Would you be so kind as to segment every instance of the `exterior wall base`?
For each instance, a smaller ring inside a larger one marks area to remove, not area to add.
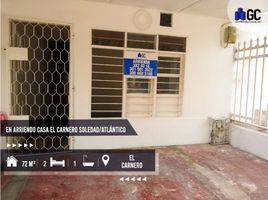
[[[230,137],[231,145],[240,149],[248,152],[258,156],[264,159],[268,160],[268,148],[267,150],[268,144],[268,134],[263,133],[259,131],[247,128],[232,124],[231,127],[231,133]]]
[[[209,129],[208,120],[205,118],[134,118],[129,119],[131,124],[136,131],[139,136],[96,136],[88,137],[82,136],[74,138],[74,149],[102,149],[125,148],[147,147],[152,146],[164,146],[175,145],[192,144],[209,143]]]

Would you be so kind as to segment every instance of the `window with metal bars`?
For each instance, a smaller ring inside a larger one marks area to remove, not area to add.
[[[164,57],[160,56],[162,57],[158,57],[158,73],[157,90],[157,94],[179,94],[180,71],[180,63],[181,65],[180,57]]]
[[[156,36],[154,35],[140,34],[128,33],[127,36],[127,47],[129,48],[146,49],[156,49]]]
[[[180,52],[186,52],[186,38],[184,37],[179,37],[159,35],[159,39],[158,46],[159,51],[163,51]]]
[[[127,81],[127,92],[128,94],[133,93],[141,93],[146,94],[150,93],[151,89],[150,90],[151,86],[151,81],[149,79],[143,78],[128,78]]]
[[[127,33],[115,31],[97,30],[92,30],[92,86],[91,109],[91,117],[95,118],[98,117],[119,117],[140,116],[144,117],[153,116],[180,116],[181,112],[182,99],[183,65],[183,60],[186,49],[186,38],[169,36],[132,33]],[[147,51],[159,54],[158,61],[158,78],[136,77],[130,77],[124,78],[123,71],[123,66],[124,52],[128,50],[135,50],[140,51]],[[160,107],[155,109],[155,107]]]
[[[158,56],[158,70],[157,85],[156,112],[156,116],[164,116],[175,117],[181,115],[182,105],[182,96],[183,74],[183,56],[177,55],[178,56],[171,55],[165,56]]]
[[[233,120],[253,125],[267,129],[268,127],[268,59],[268,51],[267,36],[263,39],[258,39],[255,41],[251,41],[242,43],[238,43],[235,52],[234,78],[232,110],[231,111],[231,116]]]
[[[92,51],[92,95],[91,110],[92,108],[91,117],[121,117],[122,107],[122,74],[123,50],[108,49],[98,48],[93,48]]]

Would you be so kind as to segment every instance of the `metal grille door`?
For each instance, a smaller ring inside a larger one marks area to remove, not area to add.
[[[28,48],[28,61],[11,61],[11,109],[11,115],[28,115],[31,120],[42,120],[56,121],[63,120],[67,121],[69,116],[69,55],[70,33],[70,27],[62,25],[50,24],[12,20],[10,22],[10,46],[15,47]],[[45,135],[16,138],[16,143],[32,143],[37,148],[34,150],[47,151],[65,150],[69,148],[68,133],[59,135]]]

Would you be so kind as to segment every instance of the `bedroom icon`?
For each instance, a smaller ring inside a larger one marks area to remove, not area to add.
[[[65,167],[65,160],[58,161],[53,159],[53,157],[50,157],[50,167],[58,166]]]

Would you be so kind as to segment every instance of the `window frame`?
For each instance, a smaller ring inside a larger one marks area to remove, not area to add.
[[[91,52],[95,48],[104,49],[123,50],[123,60],[127,51],[138,51],[156,53],[156,57],[180,57],[180,73],[178,76],[175,74],[167,74],[167,77],[179,77],[179,94],[157,94],[157,78],[159,77],[163,77],[163,74],[159,76],[159,74],[155,77],[147,77],[137,76],[133,77],[133,76],[124,75],[124,73],[122,70],[122,84],[123,82],[122,91],[122,113],[120,118],[127,118],[126,107],[126,96],[136,96],[143,97],[147,95],[153,95],[153,108],[151,117],[158,117],[156,109],[157,103],[157,98],[168,98],[173,97],[177,99],[178,103],[178,108],[176,117],[180,117],[182,114],[183,96],[184,74],[185,62],[185,58],[187,51],[187,37],[182,36],[178,36],[158,34],[148,34],[138,33],[123,31],[114,31],[117,32],[124,32],[124,47],[111,46],[99,45],[94,45],[91,36]],[[159,50],[159,36],[175,37],[180,38],[184,38],[186,42],[185,43],[185,52],[173,51],[167,51]],[[128,34],[147,35],[155,37],[155,49],[148,49],[136,48],[128,47]],[[128,93],[127,82],[127,78],[150,79],[151,83],[150,93]],[[92,107],[92,82],[93,66],[93,62],[91,63],[90,80],[90,89],[91,93],[90,100],[90,107]],[[115,30],[103,29],[96,29],[92,28],[91,30],[91,34],[93,30],[109,31],[113,31]],[[91,54],[91,62],[92,60],[93,54]],[[92,111],[90,108],[90,118]],[[108,118],[106,117],[100,117],[103,118]],[[124,64],[122,69],[123,71]],[[117,118],[119,117],[114,117]]]

